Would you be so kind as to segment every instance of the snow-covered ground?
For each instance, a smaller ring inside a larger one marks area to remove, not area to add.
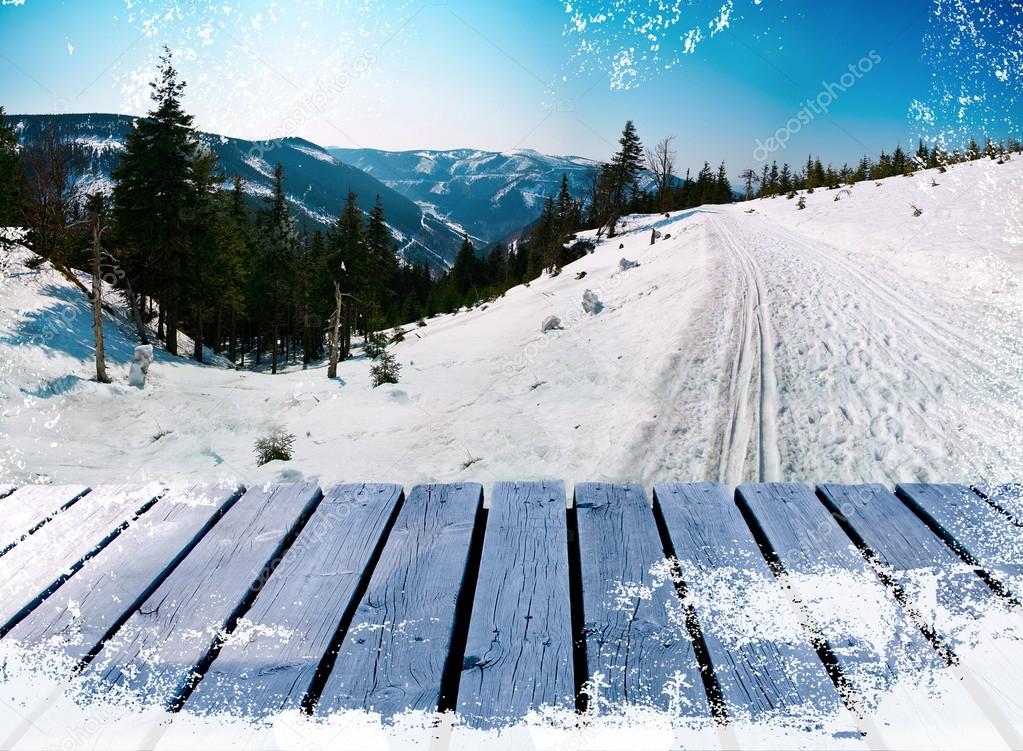
[[[392,348],[403,367],[399,385],[371,388],[368,362],[360,358],[341,364],[338,381],[327,380],[325,367],[293,368],[278,376],[199,365],[158,352],[144,392],[126,383],[134,339],[125,321],[107,321],[107,349],[115,384],[92,382],[90,313],[83,294],[51,268],[26,269],[27,251],[7,257],[0,290],[0,483],[231,478],[245,482],[299,479],[401,482],[554,478],[568,481],[769,480],[825,481],[1018,480],[1023,463],[1023,240],[1023,158],[1002,165],[984,161],[806,196],[805,211],[783,197],[659,216],[630,217],[625,231],[558,275],[516,288],[489,305],[405,327],[406,340]],[[278,425],[296,434],[294,461],[256,467],[252,443]],[[579,304],[586,289],[595,290],[605,307],[591,316]],[[561,317],[563,328],[542,335],[540,324],[549,314]],[[621,257],[641,264],[622,272]],[[654,227],[665,236],[649,244]]]

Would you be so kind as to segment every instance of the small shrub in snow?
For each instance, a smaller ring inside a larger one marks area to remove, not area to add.
[[[398,382],[401,366],[395,359],[393,355],[385,351],[381,355],[377,364],[371,367],[370,372],[374,388],[387,383],[396,384]]]
[[[254,449],[257,456],[257,467],[276,460],[287,461],[292,460],[293,446],[296,437],[282,428],[277,428],[268,435],[259,439],[255,442]]]
[[[422,327],[426,327],[427,325],[426,321],[421,318],[416,322],[416,326],[422,328]]]
[[[586,271],[579,271],[575,276],[575,280],[580,280],[586,277],[587,273]]]
[[[796,197],[797,195],[796,191],[792,189],[786,196],[787,199],[790,200]]]
[[[918,217],[922,215],[922,210],[915,205],[910,204],[913,209],[913,215],[914,217]]]
[[[797,210],[802,210],[806,208],[806,201],[805,196],[800,196],[797,205]]]
[[[402,342],[405,340],[405,333],[403,329],[399,328],[393,335],[390,340],[390,343],[394,344]]]
[[[386,335],[380,332],[374,332],[367,335],[364,345],[363,350],[368,357],[375,360],[379,358],[384,352],[388,342]]]

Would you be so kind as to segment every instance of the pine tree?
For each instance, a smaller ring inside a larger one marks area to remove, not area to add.
[[[6,123],[4,109],[0,105],[0,228],[23,225],[23,200],[21,190],[21,168],[18,141],[11,125]],[[9,238],[5,235],[0,238],[0,250],[8,242]]]
[[[629,120],[625,125],[619,141],[620,148],[602,174],[604,185],[601,191],[606,198],[606,216],[602,225],[607,228],[609,237],[614,237],[616,226],[624,211],[631,194],[635,188],[637,178],[642,170],[644,154],[642,145],[633,122]]]
[[[186,303],[186,270],[190,265],[187,256],[192,246],[190,235],[201,228],[194,214],[196,175],[201,159],[198,136],[192,128],[192,117],[183,111],[181,104],[185,83],[179,80],[169,49],[164,48],[157,82],[151,83],[153,107],[147,116],[134,121],[118,166],[112,173],[116,182],[113,192],[114,214],[122,242],[129,251],[124,265],[138,295],[159,299],[163,332],[168,352],[177,355],[177,334],[179,319]]]
[[[292,287],[294,269],[298,246],[298,237],[295,220],[291,215],[283,187],[283,167],[278,164],[274,171],[274,184],[272,193],[266,200],[266,207],[259,212],[258,225],[260,230],[261,258],[259,273],[264,276],[265,299],[261,301],[266,308],[270,318],[270,340],[272,356],[271,373],[277,374],[279,364],[282,329],[286,322]]]

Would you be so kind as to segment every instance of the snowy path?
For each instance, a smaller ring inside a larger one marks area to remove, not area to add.
[[[946,174],[900,178],[808,195],[804,211],[783,197],[664,215],[628,217],[620,236],[600,239],[595,253],[475,309],[404,327],[406,340],[391,349],[403,367],[400,384],[373,389],[362,357],[341,364],[338,381],[327,381],[323,367],[293,368],[278,377],[194,365],[159,353],[144,393],[123,384],[132,346],[130,326],[108,325],[108,353],[116,383],[101,387],[90,379],[89,310],[80,293],[50,269],[30,270],[15,258],[0,283],[0,484],[42,480],[94,484],[157,475],[163,480],[182,479],[450,482],[516,478],[621,482],[704,481],[904,482],[1017,480],[1023,457],[1023,266],[1014,229],[1023,217],[988,209],[996,197],[1023,191],[1023,163],[962,165]],[[251,444],[277,425],[296,434],[295,460],[255,468]],[[605,305],[598,315],[583,314],[579,301],[589,288]],[[564,328],[542,335],[539,325],[549,314],[560,317]],[[621,270],[622,257],[640,265]],[[651,246],[653,227],[664,236]]]

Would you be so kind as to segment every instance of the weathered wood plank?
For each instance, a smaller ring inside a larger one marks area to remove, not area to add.
[[[1004,593],[1018,601],[1023,600],[1023,527],[986,502],[970,489],[963,485],[900,484],[897,489],[898,496],[970,561],[976,564]]]
[[[46,596],[79,570],[87,560],[105,547],[138,515],[151,505],[164,489],[159,484],[144,486],[122,485],[102,486],[92,491],[54,517],[0,558],[0,636],[5,634]]]
[[[982,494],[993,504],[1008,514],[1018,523],[1023,524],[1023,484],[1017,483],[1010,484],[990,485],[980,485],[976,487],[977,491]]]
[[[467,577],[476,575],[467,571],[474,528],[482,506],[482,487],[477,484],[416,486],[403,505],[373,573],[369,587],[358,608],[314,711],[321,716],[342,709],[367,709],[388,717],[410,709],[435,711],[441,702],[441,686],[454,634],[459,596]]]
[[[655,487],[655,499],[670,536],[687,594],[698,620],[729,719],[760,722],[779,717],[829,719],[845,737],[858,735],[824,666],[810,642],[791,603],[772,574],[730,493],[719,483],[663,484]]]
[[[999,712],[998,723],[1015,725],[1015,747],[1023,747],[1023,638],[1012,626],[1019,623],[1020,612],[996,594],[897,497],[880,485],[825,485],[820,488],[822,498],[834,515],[850,528],[857,541],[898,589],[901,599],[939,640],[955,653],[962,676],[971,694]]]
[[[114,635],[81,676],[87,692],[109,693],[147,704],[173,705],[187,692],[203,662],[219,644],[280,557],[301,521],[312,511],[321,495],[316,485],[302,484],[249,489]]]
[[[888,747],[1004,747],[1008,746],[941,657],[888,590],[827,509],[806,485],[781,484],[741,485],[737,491],[737,502],[783,572],[783,579],[805,615],[807,625],[827,646],[851,698],[862,710],[861,724],[870,723],[868,739]]]
[[[184,707],[187,711],[241,713],[248,717],[260,717],[300,707],[323,657],[332,644],[340,624],[350,618],[360,592],[381,549],[385,535],[401,503],[404,491],[400,485],[342,484],[327,493],[218,656]]]
[[[144,601],[147,596],[191,550],[241,492],[237,486],[198,485],[173,489],[167,492],[154,507],[131,523],[127,529],[85,565],[79,573],[67,581],[11,631],[6,638],[15,640],[29,648],[43,647],[62,650],[72,663],[78,663],[95,651],[110,632]]]
[[[487,519],[486,532],[458,692],[459,719],[474,727],[490,727],[523,719],[529,711],[543,707],[574,708],[575,698],[565,489],[562,482],[495,483]]]
[[[80,485],[32,485],[22,487],[3,499],[0,509],[0,556],[5,555],[20,541],[39,528],[54,516],[74,503],[89,491],[88,487]]]
[[[711,714],[692,642],[685,623],[681,604],[665,555],[652,508],[641,485],[578,484],[575,488],[575,512],[579,541],[584,629],[586,640],[587,680],[600,676],[600,700],[606,707],[648,706],[690,717],[710,718]]]

